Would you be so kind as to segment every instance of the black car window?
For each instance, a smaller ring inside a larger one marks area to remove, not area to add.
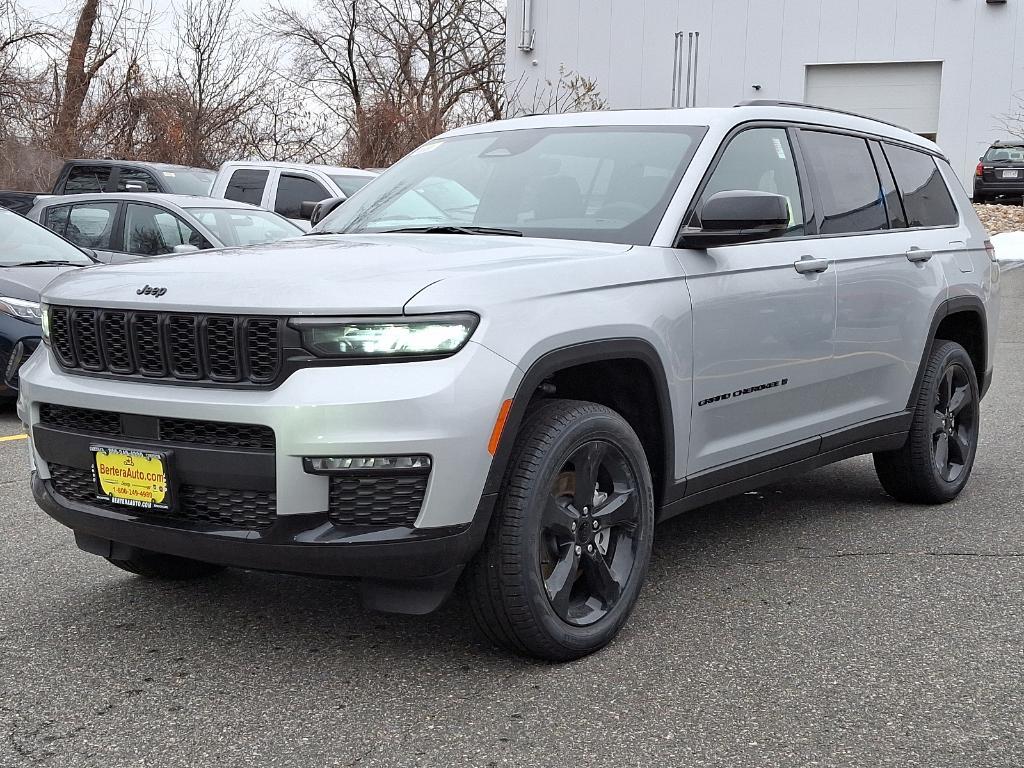
[[[278,184],[275,205],[275,211],[279,214],[288,218],[295,219],[302,218],[301,206],[305,202],[311,202],[315,203],[327,198],[329,194],[321,184],[314,180],[305,177],[288,174],[282,174]]]
[[[847,135],[805,130],[801,132],[801,144],[811,174],[820,193],[823,210],[820,231],[822,235],[878,231],[888,229],[888,222],[881,185],[867,142],[862,138]]]
[[[71,170],[66,181],[63,193],[68,194],[79,194],[104,192],[112,170],[111,166],[101,165],[74,165]]]
[[[879,177],[889,220],[890,227],[894,229],[907,227],[907,222],[901,199],[891,169],[879,143],[872,140],[870,144],[871,151]]]
[[[225,192],[225,198],[254,205],[260,206],[269,174],[269,170],[249,169],[240,169],[233,172]]]
[[[71,207],[64,235],[67,239],[82,247],[105,250],[111,248],[111,236],[118,206],[118,203],[93,202],[75,205]]]
[[[200,250],[212,247],[200,234],[174,214],[164,209],[149,205],[137,204],[128,204],[126,210],[124,236],[124,249],[127,253],[149,256],[173,253],[177,246],[188,245]]]
[[[751,128],[740,133],[732,139],[719,160],[702,194],[689,226],[701,227],[699,216],[703,206],[712,195],[725,191],[755,191],[768,192],[784,196],[789,200],[790,216],[790,227],[779,236],[789,237],[803,235],[805,230],[804,212],[800,187],[789,139],[786,130],[782,128]]]
[[[160,190],[156,182],[150,173],[141,169],[128,167],[120,167],[116,186],[117,192],[159,192]]]
[[[41,223],[47,228],[64,237],[67,225],[71,208],[69,205],[46,207]]]
[[[909,227],[930,227],[953,226],[958,223],[959,217],[950,193],[933,157],[925,153],[893,145],[886,145],[885,150],[902,196]]]

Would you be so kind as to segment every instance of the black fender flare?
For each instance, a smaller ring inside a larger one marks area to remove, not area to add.
[[[485,483],[483,495],[493,499],[500,490],[512,450],[533,395],[544,381],[560,370],[584,364],[615,359],[627,359],[641,361],[651,370],[661,417],[661,428],[663,433],[662,488],[655,491],[664,503],[677,493],[674,489],[675,434],[673,413],[668,380],[662,360],[655,348],[648,341],[638,338],[614,338],[583,342],[549,351],[536,360],[527,370],[514,395]]]
[[[918,370],[906,409],[911,410],[915,407],[917,394],[924,376],[929,356],[937,336],[937,331],[943,320],[954,314],[967,312],[976,313],[980,320],[982,331],[982,347],[985,357],[984,369],[979,377],[980,396],[984,397],[991,383],[991,377],[987,375],[990,369],[988,357],[988,328],[986,308],[982,300],[975,296],[962,296],[948,299],[941,303],[934,314],[921,356]]]

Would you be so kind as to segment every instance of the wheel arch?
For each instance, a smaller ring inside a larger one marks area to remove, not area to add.
[[[959,342],[967,351],[973,363],[981,391],[981,397],[985,395],[990,384],[988,352],[988,330],[986,309],[982,300],[975,296],[963,296],[946,300],[936,310],[921,358],[913,389],[908,402],[908,408],[912,407],[922,382],[930,353],[937,339]]]
[[[596,402],[611,407],[627,420],[641,439],[654,480],[656,502],[659,506],[670,498],[674,482],[674,420],[667,376],[660,355],[648,341],[637,338],[616,338],[579,343],[549,351],[539,358],[528,368],[515,393],[484,487],[485,496],[499,493],[515,441],[531,405],[549,395]],[[610,387],[587,386],[585,373],[600,367],[619,376]],[[630,379],[630,386],[623,385],[621,377],[628,373],[640,374],[640,380]],[[653,395],[654,410],[645,407],[644,395]],[[629,396],[640,394],[631,404]]]

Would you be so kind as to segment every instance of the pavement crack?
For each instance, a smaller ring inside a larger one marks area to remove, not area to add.
[[[794,557],[786,558],[751,561],[734,561],[723,565],[740,565],[753,567],[785,564],[800,561],[814,561],[819,560],[888,557],[924,557],[947,558],[1008,559],[1019,559],[1024,558],[1024,552],[993,553],[985,552],[957,551],[893,551],[842,552],[829,554],[799,555]]]

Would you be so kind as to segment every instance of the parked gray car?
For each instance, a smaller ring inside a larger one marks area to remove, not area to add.
[[[156,193],[100,193],[83,195],[46,196],[39,198],[27,216],[82,247],[91,249],[101,261],[111,263],[135,260],[140,257],[192,252],[214,248],[251,246],[301,236],[303,231],[283,217],[248,204],[205,197]]]
[[[612,112],[532,117],[456,130],[424,144],[319,224],[312,236],[273,245],[87,270],[58,278],[44,293],[47,348],[23,369],[19,413],[31,429],[33,492],[44,510],[74,531],[78,546],[136,574],[174,578],[201,576],[223,566],[353,578],[370,607],[416,614],[436,609],[462,578],[474,617],[488,638],[515,652],[561,661],[593,652],[612,640],[636,603],[650,560],[655,524],[700,506],[848,457],[872,453],[883,489],[907,503],[937,504],[955,499],[969,480],[979,438],[980,402],[992,378],[999,305],[999,268],[984,229],[939,147],[907,131],[856,116],[793,105],[757,104],[728,109]]]

